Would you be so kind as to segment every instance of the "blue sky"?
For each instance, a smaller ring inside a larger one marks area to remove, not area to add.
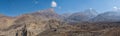
[[[115,8],[119,8],[120,6],[119,2],[120,4],[120,0],[0,0],[0,14],[3,14],[9,16],[17,16],[21,14],[29,13],[44,9],[51,8],[52,6],[51,5],[52,1],[55,1],[56,5],[56,7],[54,7],[56,12],[59,14],[68,13],[72,13],[85,10],[86,9],[92,8],[96,10],[100,13],[106,11],[114,10]]]

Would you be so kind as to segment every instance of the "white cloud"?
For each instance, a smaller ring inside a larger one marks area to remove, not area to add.
[[[54,1],[53,0],[51,6],[53,7],[57,7],[57,3]]]
[[[116,11],[120,10],[120,8],[115,6],[113,7],[115,11]]]
[[[115,6],[112,8],[117,9],[119,9]]]

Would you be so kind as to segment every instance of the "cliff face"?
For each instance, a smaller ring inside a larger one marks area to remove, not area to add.
[[[64,18],[63,18],[59,15],[55,13],[53,9],[46,9],[48,10],[44,10],[33,13],[24,14],[20,16],[14,17],[16,18],[6,16],[0,15],[0,36],[120,36],[119,33],[120,35],[120,28],[119,30],[120,24],[120,22],[105,22],[107,23],[100,22],[90,23],[86,22],[78,23],[80,22],[74,23],[63,21]]]

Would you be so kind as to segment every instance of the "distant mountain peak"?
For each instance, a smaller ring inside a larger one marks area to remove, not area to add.
[[[100,14],[94,18],[92,19],[91,20],[95,22],[116,22],[120,21],[120,11],[110,11]]]
[[[92,8],[90,8],[86,10],[92,11],[96,11]]]
[[[49,8],[47,9],[46,9],[38,11],[39,12],[49,12],[54,13],[54,8]]]
[[[98,15],[98,13],[95,9],[91,8],[84,10],[83,13],[95,15]]]
[[[50,8],[42,10],[35,12],[29,14],[36,15],[50,15],[48,16],[53,15],[57,15],[57,14],[54,10],[54,8]]]
[[[70,19],[71,22],[71,20],[77,22],[75,21],[79,22],[83,21],[87,21],[92,18],[96,17],[98,15],[97,11],[91,8],[89,9],[87,9],[81,12],[74,13],[67,18]]]
[[[97,13],[95,9],[91,8],[87,9],[83,12],[96,12]]]

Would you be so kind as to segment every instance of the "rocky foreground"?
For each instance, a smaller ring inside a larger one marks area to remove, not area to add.
[[[2,15],[0,15],[0,36],[120,36],[120,22],[93,22],[95,23],[89,22],[70,22],[66,21],[62,18],[65,18],[55,13],[53,9],[46,9],[48,10],[44,10],[33,13],[24,14],[20,16],[14,17],[10,17]]]

